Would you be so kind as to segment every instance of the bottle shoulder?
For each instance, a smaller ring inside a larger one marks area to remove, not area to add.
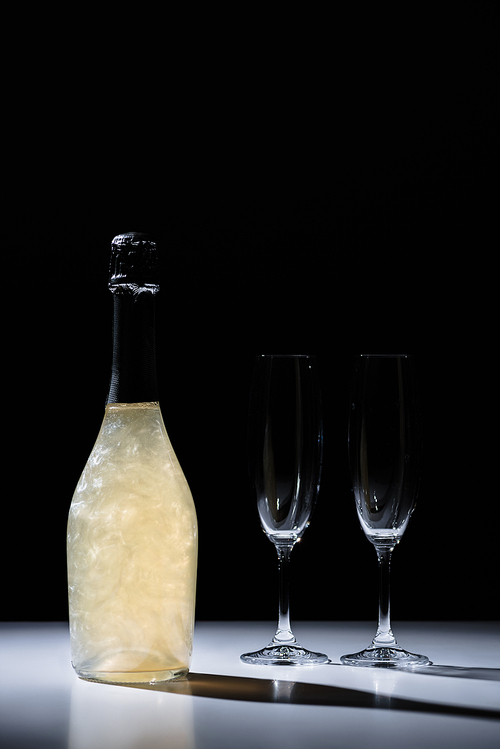
[[[172,446],[163,421],[159,404],[155,403],[108,404],[100,430],[77,487],[77,494],[85,487],[93,492],[100,486],[106,486],[108,490],[113,486],[120,486],[122,491],[129,492],[132,484],[151,487],[156,486],[164,493],[177,492],[192,502],[191,493],[183,472]]]
[[[111,402],[106,405],[105,414],[110,413],[114,413],[138,411],[155,411],[157,410],[161,412],[159,401],[146,401],[148,402],[127,403],[115,402]]]
[[[99,434],[97,438],[96,445],[104,440],[110,441],[116,448],[123,444],[148,442],[152,440],[163,441],[166,433],[159,404],[155,402],[146,402],[144,403],[110,403],[106,405],[105,411]]]

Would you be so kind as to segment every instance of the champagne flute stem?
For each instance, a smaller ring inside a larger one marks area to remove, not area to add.
[[[273,645],[286,645],[295,643],[296,641],[291,629],[289,601],[289,589],[290,555],[294,544],[286,545],[276,544],[276,549],[278,556],[279,590],[279,600],[278,623],[277,630],[273,640]]]
[[[398,647],[397,643],[392,631],[390,616],[390,570],[393,547],[386,548],[376,547],[379,571],[379,609],[377,633],[372,643],[373,647]]]

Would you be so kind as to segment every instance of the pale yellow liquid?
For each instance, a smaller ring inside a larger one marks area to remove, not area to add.
[[[192,496],[167,434],[158,404],[108,404],[98,438],[75,491],[69,514],[67,543],[71,650],[73,667],[81,677],[102,681],[120,683],[165,681],[187,673],[192,652],[197,556],[197,520]]]

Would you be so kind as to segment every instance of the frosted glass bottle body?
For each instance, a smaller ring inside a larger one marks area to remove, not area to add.
[[[99,435],[73,496],[69,514],[67,544],[70,626],[72,664],[80,677],[112,683],[151,683],[169,680],[187,674],[190,663],[193,637],[197,557],[197,520],[192,496],[167,434],[158,403],[109,403]]]

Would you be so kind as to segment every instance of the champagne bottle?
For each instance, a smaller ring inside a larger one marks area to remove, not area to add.
[[[103,422],[95,444],[75,490],[69,513],[67,548],[70,631],[72,664],[79,677],[107,683],[152,683],[165,681],[185,675],[189,669],[193,640],[197,555],[197,520],[192,495],[166,432],[158,399],[155,354],[155,297],[158,291],[156,244],[144,234],[128,233],[117,236],[112,242],[109,284],[114,306],[112,373]]]

